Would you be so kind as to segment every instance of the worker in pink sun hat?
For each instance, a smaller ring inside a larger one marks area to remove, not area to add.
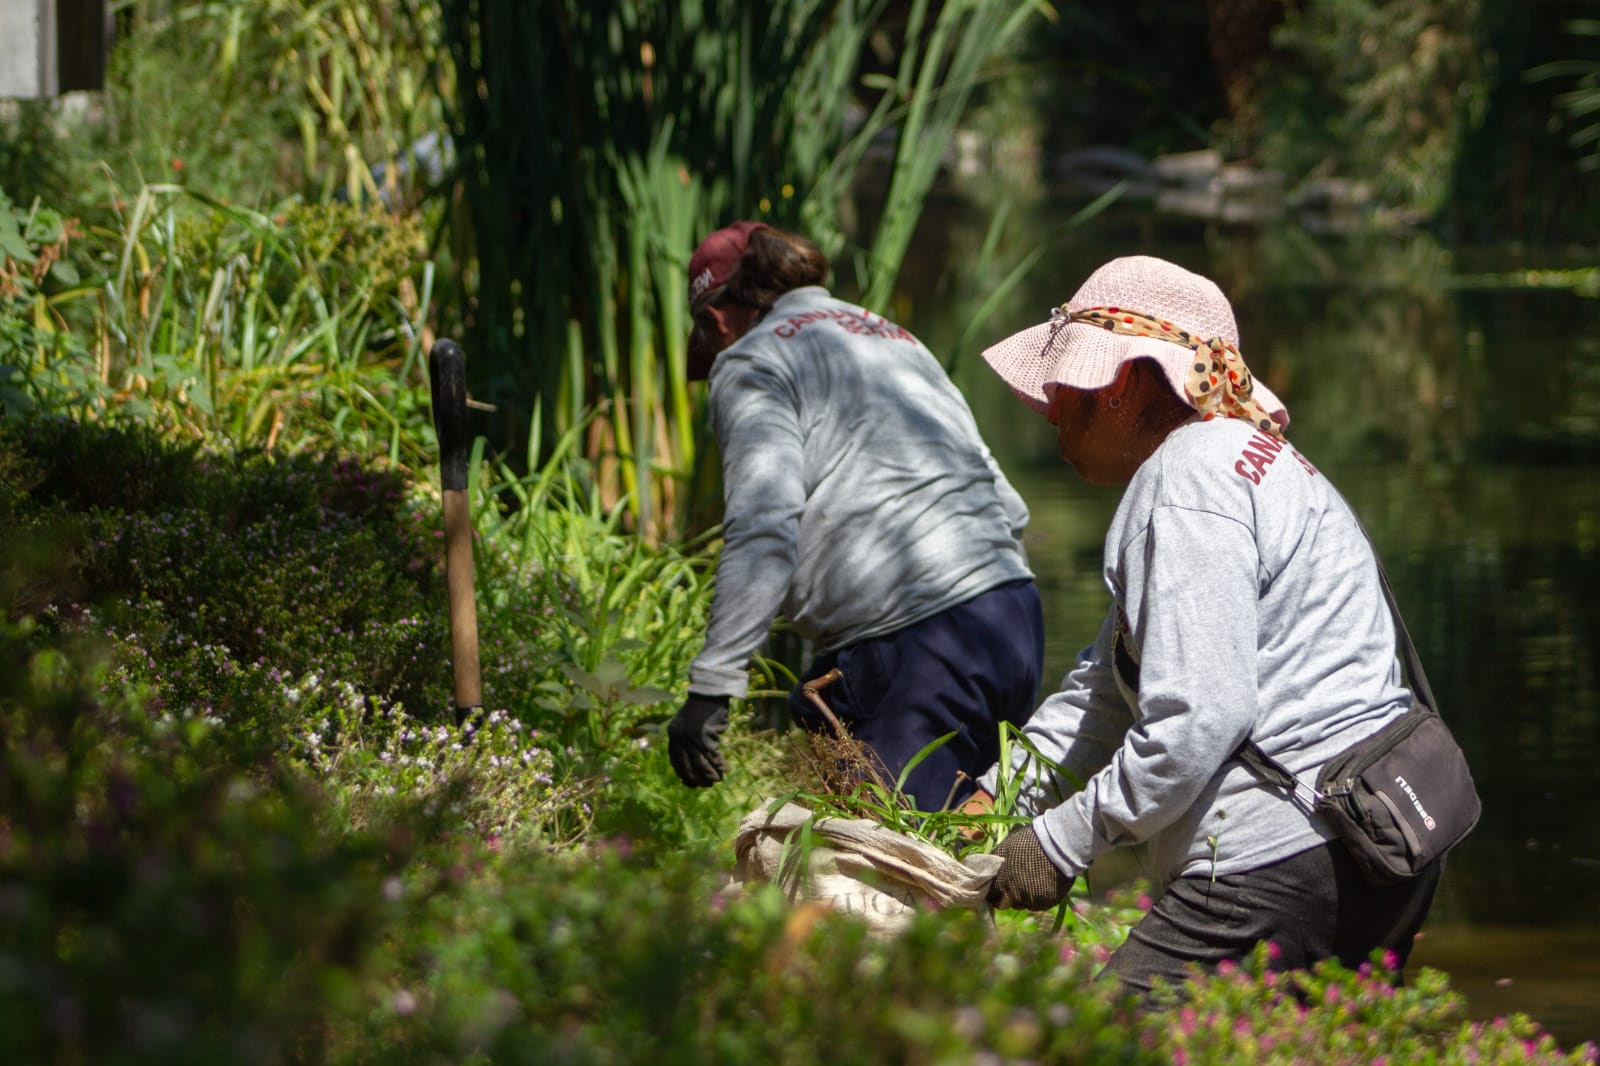
[[[843,677],[823,693],[831,710],[875,756],[890,783],[924,746],[950,734],[908,777],[904,790],[920,811],[935,811],[966,799],[975,776],[997,759],[1000,722],[1022,725],[1036,703],[1043,656],[1042,605],[1020,541],[1029,513],[986,447],[964,398],[926,347],[895,322],[833,296],[825,286],[829,261],[813,241],[747,220],[711,233],[694,252],[689,267],[690,377],[709,379],[710,418],[721,453],[724,491],[723,542],[705,645],[690,666],[688,698],[668,728],[670,761],[685,784],[703,788],[721,780],[727,769],[720,749],[731,702],[747,693],[749,662],[781,613],[809,645],[802,684],[837,667]],[[827,724],[797,685],[788,702],[795,721],[813,731]]]
[[[1114,848],[1131,848],[1159,896],[1104,971],[1146,996],[1162,981],[1176,990],[1191,970],[1244,960],[1264,940],[1275,968],[1300,969],[1329,958],[1354,968],[1382,949],[1401,967],[1433,900],[1441,869],[1438,859],[1409,879],[1386,885],[1370,879],[1305,793],[1269,783],[1246,760],[1247,740],[1300,781],[1313,781],[1328,760],[1407,714],[1413,699],[1396,657],[1400,630],[1372,547],[1352,509],[1321,473],[1286,440],[1287,409],[1244,363],[1231,304],[1214,282],[1163,259],[1135,255],[1106,262],[1046,320],[993,345],[983,357],[1028,407],[1054,424],[1061,456],[1088,482],[1127,486],[1105,540],[1103,568],[1111,605],[1097,638],[1023,730],[1040,763],[1018,746],[1011,766],[988,769],[966,810],[990,810],[1002,771],[1022,776],[1021,815],[1032,818],[1003,839],[990,899],[996,907],[1044,910],[1058,905],[1077,877]]]

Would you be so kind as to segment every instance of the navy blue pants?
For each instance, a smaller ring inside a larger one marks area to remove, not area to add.
[[[930,812],[961,804],[975,788],[972,779],[993,766],[998,757],[999,722],[1022,726],[1035,710],[1043,661],[1043,626],[1040,596],[1032,579],[1005,584],[909,627],[815,657],[801,678],[802,684],[837,667],[844,676],[818,693],[854,737],[870,747],[886,767],[890,785],[919,750],[945,734],[956,734],[913,769],[903,789],[920,811]],[[798,685],[787,697],[794,720],[812,732],[831,728]]]

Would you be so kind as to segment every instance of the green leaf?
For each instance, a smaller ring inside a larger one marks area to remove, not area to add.
[[[9,199],[0,192],[0,251],[19,262],[33,262],[31,250],[23,238],[18,219]]]
[[[36,257],[14,225],[8,227],[4,225],[5,219],[0,216],[0,249],[5,255],[19,263],[30,264],[36,261]]]
[[[203,381],[196,379],[188,383],[186,395],[189,403],[199,410],[209,416],[215,414],[213,403],[209,389]]]
[[[913,770],[932,753],[955,737],[958,733],[953,731],[935,739],[924,746],[909,760],[901,772],[896,782],[896,788],[903,791],[906,781]]]
[[[35,244],[52,244],[61,239],[63,231],[62,217],[57,211],[44,207],[38,207],[29,219],[24,234],[25,239]]]
[[[80,275],[75,266],[65,259],[59,259],[51,265],[50,274],[55,280],[65,285],[77,285],[80,280]]]
[[[672,701],[676,698],[673,693],[661,688],[647,685],[629,689],[621,700],[626,706],[642,706]]]
[[[612,653],[608,651],[596,668],[594,676],[597,681],[607,687],[617,689],[626,688],[628,681],[626,670],[622,663]]]

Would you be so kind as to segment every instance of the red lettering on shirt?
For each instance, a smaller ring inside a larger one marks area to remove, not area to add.
[[[914,343],[915,339],[909,331],[881,317],[865,312],[854,312],[841,309],[830,309],[805,312],[787,318],[774,329],[774,334],[783,339],[789,339],[799,334],[806,326],[816,322],[831,321],[837,322],[845,331],[854,335],[873,336]]]
[[[1262,433],[1257,433],[1252,436],[1250,443],[1259,449],[1275,457],[1278,452],[1285,446],[1285,442],[1281,440]]]
[[[1275,461],[1276,455],[1271,453],[1265,453],[1254,448],[1247,447],[1241,454],[1241,459],[1236,469],[1244,463],[1249,463],[1255,476],[1251,478],[1254,483],[1258,484],[1267,467]]]
[[[1280,452],[1287,446],[1287,442],[1260,433],[1254,434],[1240,454],[1240,458],[1234,465],[1235,473],[1255,485],[1259,485],[1268,467],[1274,462]],[[1290,446],[1289,453],[1314,477],[1319,472],[1297,451]]]
[[[1259,485],[1266,468],[1274,462],[1278,453],[1284,446],[1284,442],[1262,433],[1256,433],[1250,439],[1234,467],[1236,473],[1255,484]]]

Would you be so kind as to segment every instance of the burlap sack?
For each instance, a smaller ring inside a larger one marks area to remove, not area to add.
[[[974,855],[960,861],[936,847],[866,819],[814,818],[813,812],[790,802],[769,814],[770,800],[742,819],[736,840],[735,882],[769,882],[778,884],[794,899],[815,901],[857,916],[878,932],[894,932],[908,923],[916,911],[954,907],[983,909],[987,889],[1003,860],[992,854]],[[800,842],[801,829],[811,821],[808,845]]]

